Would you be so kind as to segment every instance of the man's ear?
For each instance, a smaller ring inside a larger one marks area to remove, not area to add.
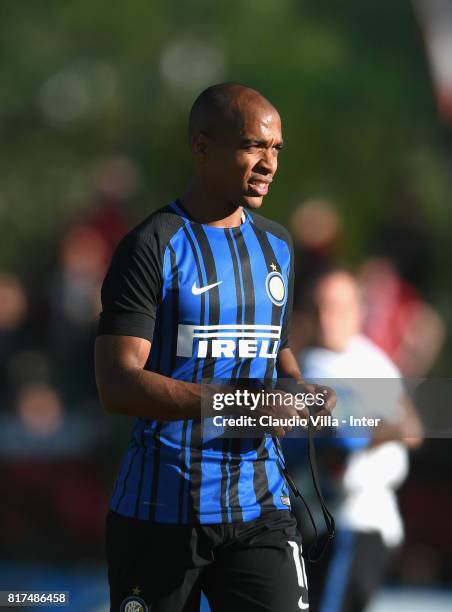
[[[199,158],[206,158],[209,146],[209,139],[208,135],[204,132],[199,132],[195,135],[191,137],[191,148],[194,155]]]

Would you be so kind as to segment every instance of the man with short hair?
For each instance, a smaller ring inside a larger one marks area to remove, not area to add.
[[[112,611],[126,610],[128,603],[163,612],[198,611],[201,588],[205,593],[213,610],[290,611],[308,608],[306,576],[301,551],[301,540],[290,510],[289,494],[278,449],[270,435],[247,439],[206,438],[201,413],[201,381],[207,377],[224,380],[302,378],[287,341],[292,304],[293,267],[292,244],[287,230],[257,214],[275,174],[282,142],[280,117],[274,106],[255,89],[227,82],[207,89],[197,98],[190,113],[189,136],[195,173],[183,196],[149,216],[120,242],[102,288],[102,311],[96,345],[96,376],[101,399],[107,410],[138,417],[113,493],[107,523],[107,550]],[[280,406],[272,409],[285,417],[298,413],[294,408]]]

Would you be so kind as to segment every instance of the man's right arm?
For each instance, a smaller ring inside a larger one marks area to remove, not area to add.
[[[95,347],[95,363],[96,381],[101,401],[105,409],[110,412],[145,418],[169,421],[184,419],[198,419],[201,415],[201,385],[172,378],[144,369],[151,347],[151,342],[139,337],[115,335],[102,335],[97,337]]]
[[[102,310],[95,347],[95,367],[97,387],[102,404],[109,412],[165,421],[200,418],[201,412],[201,385],[175,379],[144,369],[150,353],[157,311],[161,304],[163,279],[163,258],[168,239],[178,226],[171,216],[163,215],[162,220],[159,215],[149,217],[148,222],[138,227],[123,238],[117,247],[102,287]]]
[[[213,408],[213,395],[217,393],[228,393],[235,390],[233,384],[202,384],[175,379],[144,369],[152,344],[147,340],[139,337],[116,335],[102,335],[97,337],[95,347],[95,365],[96,381],[101,401],[107,412],[163,421],[197,419],[218,414]],[[261,406],[256,409],[256,414],[268,414],[274,417],[290,417],[299,414],[295,408],[277,403],[275,405]],[[290,427],[276,427],[273,432],[282,437]],[[223,412],[226,414],[242,413],[237,407],[233,406]]]

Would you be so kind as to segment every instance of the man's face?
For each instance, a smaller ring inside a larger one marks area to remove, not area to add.
[[[241,206],[256,209],[260,207],[276,172],[279,151],[282,147],[281,121],[278,112],[267,104],[248,104],[242,112],[238,125],[223,129],[210,137],[207,143],[207,152],[204,162],[204,176],[210,187],[218,195],[234,207]]]

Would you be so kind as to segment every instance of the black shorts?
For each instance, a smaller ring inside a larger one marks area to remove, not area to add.
[[[296,521],[290,511],[273,511],[251,522],[224,524],[194,525],[173,525],[153,523],[125,517],[110,511],[107,517],[106,544],[111,605],[112,612],[199,612],[201,589],[205,594],[213,612],[292,612],[308,609],[307,583],[304,562],[301,553],[301,537],[297,529]]]

